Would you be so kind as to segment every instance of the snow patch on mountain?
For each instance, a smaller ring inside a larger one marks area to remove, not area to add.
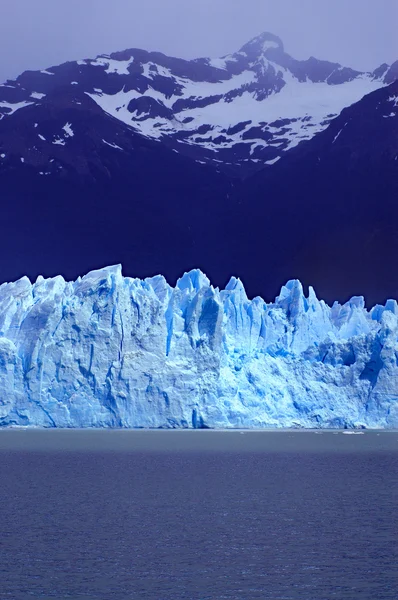
[[[344,108],[358,101],[365,95],[379,88],[383,84],[369,75],[361,75],[354,79],[341,84],[331,85],[326,82],[301,81],[288,70],[265,58],[266,68],[282,77],[281,89],[272,91],[264,98],[260,98],[256,89],[258,78],[255,71],[247,70],[226,80],[210,82],[193,81],[173,75],[169,69],[162,69],[161,76],[171,78],[176,92],[171,95],[161,92],[150,85],[145,91],[123,89],[117,93],[87,93],[107,113],[131,126],[145,136],[156,139],[167,137],[183,132],[183,142],[196,145],[213,152],[232,147],[238,143],[246,143],[245,130],[229,133],[238,123],[251,120],[250,128],[260,128],[266,138],[258,146],[273,148],[280,146],[280,151],[285,151],[312,137],[327,127],[332,118],[336,117]],[[130,102],[142,98],[152,98],[160,110],[166,108],[170,114],[153,116],[140,110],[129,110]],[[144,65],[144,76],[151,79],[156,75],[151,71],[152,65]],[[206,126],[210,129],[203,135],[196,132]],[[222,64],[216,61],[213,66]]]
[[[9,116],[21,109],[33,104],[32,102],[23,101],[21,102],[12,103],[1,101],[0,102],[0,110],[2,109],[6,109],[6,115]],[[0,119],[2,115],[0,113]]]
[[[70,123],[66,123],[63,127],[62,129],[64,130],[66,138],[67,137],[72,137],[74,136],[74,132],[73,131]]]
[[[279,156],[274,159],[268,161],[267,160],[265,164],[269,165],[273,165],[274,164],[280,160],[280,157]]]
[[[115,143],[111,143],[103,139],[102,142],[111,147],[116,149],[123,150],[123,148],[122,148]]]
[[[93,61],[89,61],[89,64],[92,66],[106,67],[105,73],[110,74],[129,75],[129,66],[133,63],[134,59],[123,61],[114,60],[109,57],[99,57]]]
[[[44,98],[46,95],[47,94],[36,92],[32,92],[30,95],[32,98],[37,99],[39,100]]]
[[[135,49],[69,63],[38,72],[23,73],[17,80],[0,86],[0,118],[11,116],[18,110],[46,98],[46,105],[67,105],[74,109],[83,105],[86,110],[101,110],[131,128],[132,132],[163,143],[173,150],[201,161],[246,175],[273,161],[302,141],[311,139],[326,128],[343,110],[377,89],[390,83],[396,78],[397,64],[381,66],[372,73],[361,73],[335,63],[310,58],[300,62],[285,53],[282,41],[276,36],[266,32],[252,39],[238,51],[220,58],[201,58],[190,61]],[[95,103],[95,107],[88,102],[88,97]],[[390,100],[396,106],[396,97]]]

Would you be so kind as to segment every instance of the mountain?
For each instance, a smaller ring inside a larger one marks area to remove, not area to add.
[[[312,287],[307,298],[299,281],[289,281],[274,302],[268,305],[259,297],[249,302],[241,282],[234,277],[220,293],[199,270],[185,274],[172,289],[161,276],[143,280],[123,278],[120,267],[111,267],[90,273],[72,284],[59,277],[47,280],[40,277],[33,286],[27,278],[0,287],[0,426],[76,427],[237,428],[245,427],[390,428],[398,427],[397,378],[398,305],[394,300],[366,312],[362,298],[353,298],[343,306],[336,302],[331,308],[317,298]]]
[[[387,297],[398,297],[394,258],[397,250],[397,132],[396,107],[398,62],[364,74],[321,60],[297,61],[285,53],[281,40],[265,33],[223,59],[185,61],[135,49],[106,56],[68,63],[39,72],[27,72],[0,87],[0,194],[3,214],[0,223],[0,283],[28,275],[33,281],[40,273],[48,277],[61,272],[68,280],[105,264],[123,263],[126,275],[142,278],[160,273],[174,283],[181,272],[197,267],[205,271],[216,285],[224,287],[231,275],[240,273],[250,297],[261,295],[269,301],[285,281],[295,276],[306,286],[313,282],[327,301],[365,293],[367,303],[384,302]]]
[[[272,168],[257,174],[248,181],[235,199],[239,225],[233,215],[230,222],[236,224],[235,232],[251,232],[242,236],[239,250],[231,260],[232,270],[245,273],[245,282],[250,293],[256,288],[260,270],[260,255],[265,263],[270,286],[266,291],[268,298],[288,276],[300,278],[306,286],[315,281],[320,294],[329,301],[337,296],[341,299],[363,292],[369,305],[382,301],[389,297],[398,297],[398,277],[396,266],[398,241],[398,80],[391,84],[366,96],[356,104],[343,110],[340,116],[333,120],[325,131],[290,152]]]
[[[243,46],[238,52],[219,59],[199,59],[189,61],[168,57],[160,53],[133,49],[69,63],[36,72],[27,72],[0,87],[0,116],[12,119],[13,127],[18,127],[17,114],[30,108],[31,125],[20,144],[9,144],[2,139],[2,150],[5,160],[11,155],[35,165],[40,164],[44,173],[51,173],[58,167],[52,163],[59,160],[76,165],[76,148],[85,147],[87,137],[94,138],[96,144],[108,145],[117,153],[131,150],[131,144],[109,128],[101,138],[86,128],[78,128],[82,109],[96,114],[97,108],[146,138],[158,141],[177,152],[235,175],[244,176],[278,160],[285,151],[314,136],[325,128],[343,109],[359,100],[365,95],[392,81],[398,72],[398,62],[391,66],[383,65],[372,73],[362,73],[335,63],[310,58],[305,61],[297,61],[285,52],[282,41],[272,34],[264,33]],[[69,121],[63,122],[58,113],[69,108]],[[43,124],[42,113],[49,113]]]
[[[71,136],[67,162],[59,155],[52,155],[52,171],[44,171],[41,164],[31,164],[37,159],[34,154],[30,163],[10,156],[0,175],[1,200],[3,212],[0,224],[0,271],[3,282],[26,274],[35,279],[39,273],[54,274],[59,268],[66,277],[73,278],[86,269],[92,269],[109,261],[126,261],[127,273],[142,276],[164,272],[171,280],[179,275],[182,262],[192,267],[203,259],[209,262],[217,246],[217,236],[226,208],[226,190],[232,186],[228,178],[210,167],[201,165],[162,146],[131,132],[98,109],[97,114],[81,106],[74,115],[72,131],[82,132],[82,140],[75,142],[78,136]],[[11,144],[24,144],[32,123],[28,108],[16,115],[18,126],[5,119],[2,131]],[[34,119],[50,128],[53,124],[50,111],[43,107],[41,114],[34,108]],[[112,140],[111,133],[130,150],[121,153],[100,140],[107,134],[107,140]],[[56,117],[63,123],[70,123],[71,110],[56,108]],[[201,242],[207,237],[210,241],[207,250]]]

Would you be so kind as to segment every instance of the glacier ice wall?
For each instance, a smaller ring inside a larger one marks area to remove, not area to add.
[[[398,427],[398,305],[392,300],[367,312],[362,298],[356,296],[344,305],[336,303],[331,307],[318,300],[313,290],[305,297],[300,281],[289,281],[271,305],[258,298],[249,301],[241,282],[233,277],[223,292],[213,288],[207,278],[198,270],[185,274],[172,289],[161,275],[143,280],[123,278],[120,265],[92,272],[74,282],[66,282],[61,276],[46,280],[41,277],[33,284],[26,278],[0,286],[0,424],[4,426],[83,427],[219,428],[302,427]]]

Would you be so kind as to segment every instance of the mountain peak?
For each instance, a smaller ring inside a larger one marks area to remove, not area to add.
[[[239,51],[246,54],[249,56],[255,56],[257,57],[264,54],[269,50],[279,50],[280,52],[284,52],[284,46],[282,40],[277,36],[269,32],[264,32],[254,38],[244,45]]]

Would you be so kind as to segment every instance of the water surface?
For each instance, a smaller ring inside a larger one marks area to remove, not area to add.
[[[309,600],[396,600],[398,596],[398,432],[365,432],[362,436],[331,432],[86,431],[1,430],[0,435],[0,598],[16,600],[34,598],[121,600],[134,599],[167,600],[260,599]]]

